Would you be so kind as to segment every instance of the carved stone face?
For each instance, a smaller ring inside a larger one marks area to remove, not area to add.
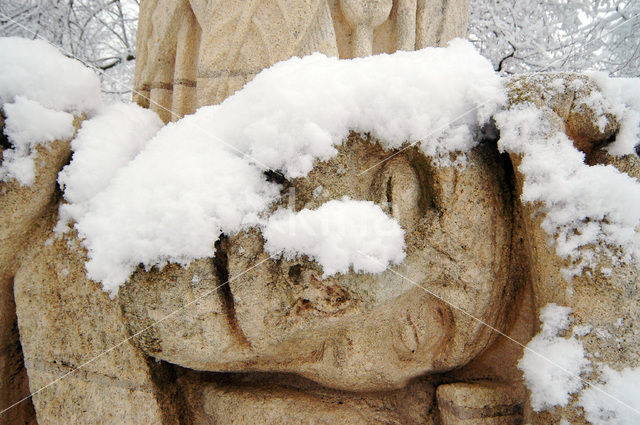
[[[198,260],[186,269],[170,265],[161,273],[140,271],[120,290],[120,301],[132,333],[185,305],[184,309],[139,336],[141,347],[155,357],[193,369],[216,371],[279,371],[296,373],[328,386],[341,389],[368,390],[399,387],[415,376],[449,370],[466,364],[492,342],[490,330],[468,315],[494,326],[502,327],[511,241],[511,204],[497,152],[484,145],[469,153],[466,167],[438,167],[413,147],[370,169],[392,153],[354,135],[340,147],[338,157],[318,165],[307,177],[284,183],[281,205],[286,207],[295,189],[295,209],[316,208],[329,200],[345,197],[376,202],[404,227],[407,257],[402,264],[377,275],[352,273],[321,279],[323,269],[316,263],[305,258],[292,261],[270,259],[264,249],[260,230],[254,229],[221,240],[215,260]],[[229,284],[211,293],[216,286],[228,280]]]

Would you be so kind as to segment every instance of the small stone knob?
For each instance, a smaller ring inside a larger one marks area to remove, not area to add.
[[[383,23],[389,16],[392,6],[392,0],[341,0],[340,4],[342,12],[345,18],[354,31],[353,40],[353,57],[360,57],[372,55],[373,43],[373,29]]]

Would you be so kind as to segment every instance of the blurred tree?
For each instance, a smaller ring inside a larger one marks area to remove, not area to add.
[[[103,71],[103,90],[106,94],[130,99],[133,79],[133,71],[135,60],[135,41],[139,1],[135,0],[1,0],[0,5],[0,36],[19,36],[29,38],[42,37],[60,48],[69,56],[73,56]]]
[[[509,74],[532,71],[573,71],[592,70],[607,71],[615,76],[640,77],[640,0],[556,0],[534,1],[512,0],[471,0],[469,34],[471,39],[485,56],[491,60],[496,70]]]

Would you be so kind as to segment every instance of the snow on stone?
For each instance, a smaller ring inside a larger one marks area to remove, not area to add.
[[[587,74],[597,84],[608,104],[607,112],[612,112],[621,124],[615,142],[607,147],[608,152],[614,155],[619,155],[634,154],[634,149],[640,142],[640,79],[636,78],[609,78],[606,73],[596,72]],[[599,112],[597,108],[593,110]],[[601,104],[605,102],[597,102]]]
[[[32,40],[14,37],[0,38],[0,104],[13,102],[17,96],[22,96],[39,103],[46,108],[73,113],[89,113],[98,109],[101,104],[100,82],[95,73],[78,61],[66,57],[55,48],[46,42],[39,40]]]
[[[34,161],[37,155],[36,145],[46,145],[54,140],[67,140],[74,135],[73,114],[92,114],[101,106],[99,80],[95,74],[79,62],[64,56],[55,48],[43,41],[10,37],[0,39],[0,104],[7,118],[4,131],[13,147],[3,152],[3,160],[0,166],[0,180],[5,181],[16,180],[22,185],[31,185],[35,179],[36,169]]]
[[[262,232],[266,241],[265,248],[270,255],[284,256],[288,261],[305,255],[309,258],[318,262],[323,268],[323,278],[339,273],[348,273],[351,267],[354,272],[380,273],[384,271],[389,265],[401,263],[405,257],[404,232],[396,220],[385,214],[379,206],[370,201],[358,201],[345,198],[341,200],[331,200],[314,210],[304,209],[298,212],[280,209],[267,220]]]
[[[601,391],[592,387],[587,388],[581,392],[577,404],[584,409],[586,419],[593,425],[625,425],[638,423],[640,403],[640,368],[627,368],[621,371],[617,371],[605,366],[602,371],[605,384],[598,387]]]
[[[262,211],[273,201],[278,193],[277,187],[265,180],[262,172],[244,159],[229,152],[222,145],[212,142],[208,135],[187,124],[192,117],[188,117],[180,124],[169,124],[160,131],[131,162],[116,172],[106,188],[92,198],[85,213],[78,218],[75,226],[91,259],[85,264],[90,279],[102,282],[104,288],[114,294],[141,262],[147,266],[162,265],[169,261],[185,265],[195,258],[207,257],[214,253],[214,244],[222,232],[232,233],[248,225],[257,223],[257,212]],[[67,185],[70,191],[75,191],[74,185]]]
[[[261,167],[282,171],[287,178],[306,176],[317,160],[326,160],[336,155],[335,146],[340,144],[350,131],[369,132],[387,148],[396,148],[407,142],[418,142],[425,153],[431,156],[448,156],[449,152],[469,150],[474,144],[472,133],[474,128],[488,120],[506,98],[500,79],[487,60],[478,54],[469,42],[457,39],[451,42],[448,48],[434,48],[347,60],[341,60],[316,54],[279,63],[260,73],[240,91],[219,106],[203,108],[196,113],[202,127],[217,137],[244,153]]]
[[[76,228],[90,257],[86,265],[89,278],[101,282],[113,295],[141,262],[146,268],[171,262],[186,264],[195,259],[213,255],[215,243],[221,233],[232,234],[244,228],[261,223],[268,208],[279,195],[279,186],[266,181],[263,171],[280,170],[289,178],[305,176],[318,161],[330,159],[351,130],[372,133],[387,148],[399,147],[406,142],[419,142],[425,154],[448,157],[448,153],[473,148],[472,133],[494,113],[506,98],[501,82],[488,61],[479,55],[468,42],[455,39],[448,48],[435,48],[349,60],[340,60],[316,54],[279,63],[259,74],[241,90],[221,104],[202,108],[194,114],[166,126],[147,142],[137,156],[116,171],[106,186],[97,193],[79,180],[65,175],[61,178],[73,210],[87,195],[73,195],[88,190],[93,198],[74,217]],[[352,251],[341,251],[345,258],[343,264],[305,246],[296,246],[290,238],[294,250],[318,256],[327,274],[346,271],[350,266],[359,271],[381,271],[381,264],[361,258]],[[346,246],[363,250],[384,264],[399,262],[398,244],[376,250],[358,244]],[[103,143],[118,143],[114,135]]]
[[[8,103],[4,105],[4,110],[6,115],[5,134],[11,141],[15,148],[31,148],[38,144],[55,140],[69,138],[74,134],[73,115],[68,113],[57,111],[45,108],[36,102],[18,95],[13,103]]]
[[[498,114],[494,117],[501,132],[499,148],[504,151],[522,154],[522,161],[518,169],[524,176],[523,201],[531,203],[540,202],[545,216],[542,226],[547,233],[554,236],[557,254],[563,258],[571,257],[574,261],[574,273],[580,273],[583,267],[594,265],[595,253],[604,250],[610,254],[608,246],[623,248],[621,252],[616,252],[617,257],[624,261],[638,260],[640,256],[640,235],[635,231],[640,224],[640,185],[637,180],[609,165],[588,166],[584,163],[585,155],[575,148],[572,141],[562,132],[552,127],[547,112],[531,106],[518,106]]]
[[[590,363],[585,357],[585,351],[582,343],[573,337],[563,338],[558,336],[559,332],[568,328],[570,323],[569,315],[572,309],[565,307],[561,307],[554,303],[549,303],[541,311],[542,331],[530,341],[517,367],[523,371],[525,383],[531,394],[530,398],[532,408],[536,411],[546,410],[556,406],[566,407],[570,400],[571,395],[583,388],[583,383],[578,376],[589,367]]]
[[[3,160],[0,169],[0,181],[16,180],[22,185],[30,185],[34,182],[36,174],[34,160],[37,154],[36,147],[40,145],[46,145],[55,140],[67,140],[73,136],[75,129],[73,122],[74,116],[68,113],[45,108],[38,103],[21,96],[16,96],[13,103],[6,103],[3,107],[6,118],[4,132],[12,145],[11,149],[3,151]]]
[[[572,310],[570,307],[560,306],[554,303],[550,303],[540,310],[540,319],[542,323],[541,332],[543,336],[551,338],[558,335],[562,331],[568,329],[571,323],[570,316]]]
[[[58,182],[64,190],[64,198],[69,203],[60,206],[61,224],[69,220],[79,221],[91,207],[91,200],[107,187],[118,170],[130,162],[144,147],[147,141],[156,134],[163,124],[161,120],[154,112],[134,104],[117,103],[106,107],[91,119],[85,120],[71,144],[73,152],[72,161],[59,173]]]

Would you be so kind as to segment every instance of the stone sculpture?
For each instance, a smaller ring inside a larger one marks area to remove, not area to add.
[[[468,0],[401,0],[397,1],[385,0],[368,1],[358,0],[297,0],[284,3],[277,1],[150,0],[141,4],[136,72],[135,101],[156,111],[165,121],[176,120],[200,106],[218,103],[237,90],[264,68],[292,56],[301,56],[316,52],[346,58],[399,50],[412,50],[434,45],[443,45],[453,38],[465,35],[468,15]]]
[[[413,147],[392,156],[366,135],[352,133],[335,158],[318,164],[307,177],[286,181],[275,172],[269,175],[284,185],[280,205],[298,210],[344,196],[376,202],[406,230],[407,258],[402,265],[379,275],[349,274],[321,280],[319,265],[307,260],[268,260],[259,230],[250,230],[219,240],[215,258],[199,259],[186,268],[170,264],[160,271],[139,269],[113,300],[85,275],[83,251],[73,232],[60,239],[51,238],[57,215],[56,175],[70,153],[64,140],[38,152],[43,161],[34,188],[21,188],[15,183],[0,183],[0,198],[9,220],[0,221],[2,290],[13,287],[21,343],[32,392],[65,377],[32,397],[39,424],[76,423],[195,424],[224,423],[307,423],[488,424],[555,423],[566,417],[579,424],[579,416],[572,407],[539,414],[531,410],[517,365],[524,346],[538,330],[537,311],[550,300],[573,306],[578,323],[596,323],[624,341],[619,350],[610,350],[595,338],[587,342],[614,366],[633,365],[638,359],[638,290],[628,280],[637,274],[630,266],[615,265],[610,278],[597,274],[575,278],[572,288],[561,278],[563,263],[548,245],[533,206],[520,203],[523,177],[516,168],[521,158],[498,153],[495,134],[488,130],[480,144],[467,155],[467,167],[439,166]],[[264,68],[280,60],[317,51],[345,58],[439,44],[464,32],[466,9],[464,1],[398,0],[293,1],[284,6],[276,1],[149,0],[141,5],[136,101],[158,111],[166,122],[192,112],[198,106],[219,103]],[[596,125],[598,115],[576,101],[576,90],[595,90],[585,77],[548,75],[510,80],[508,87],[512,106],[526,100],[548,109],[554,123],[571,137],[592,163],[610,163],[640,178],[637,157],[612,158],[600,149],[619,128],[611,115],[603,128]],[[552,98],[543,94],[560,79],[568,90]],[[14,320],[11,301],[2,306],[4,324]],[[626,325],[614,327],[614,309],[625,314]],[[568,89],[577,77],[585,79],[581,89]],[[6,375],[25,372],[19,367],[2,371]],[[5,347],[13,347],[11,339],[2,335]],[[9,401],[7,384],[1,393]],[[580,296],[567,296],[569,288]]]
[[[56,208],[47,208],[32,230],[15,268],[13,280],[21,340],[32,391],[69,372],[70,376],[33,397],[39,423],[59,423],[61,417],[84,423],[247,423],[298,423],[303,420],[351,423],[467,424],[472,423],[549,423],[567,417],[579,420],[574,410],[538,414],[530,410],[517,366],[523,346],[536,332],[538,309],[551,300],[574,306],[578,322],[598,323],[628,343],[623,350],[610,351],[598,339],[588,342],[605,353],[612,365],[630,365],[637,359],[636,296],[623,276],[634,271],[622,265],[614,268],[614,277],[604,280],[598,275],[575,278],[572,290],[589,295],[570,298],[561,276],[562,262],[546,244],[546,237],[532,209],[519,203],[522,178],[510,165],[519,159],[498,154],[490,136],[469,154],[467,168],[437,166],[413,147],[365,173],[361,172],[390,155],[364,135],[353,134],[332,160],[319,164],[307,177],[284,182],[282,204],[300,210],[343,195],[377,202],[407,230],[407,258],[403,265],[381,275],[345,275],[320,281],[318,265],[309,261],[266,260],[262,267],[249,268],[267,257],[259,231],[251,230],[220,241],[216,257],[196,261],[186,269],[172,264],[159,271],[139,271],[122,287],[117,301],[110,300],[97,283],[87,280],[78,240],[70,233],[61,240],[52,239]],[[568,129],[595,161],[610,161],[597,146],[614,132],[618,123],[612,120],[602,131],[585,105],[570,103],[577,93],[536,100],[556,78],[564,78],[568,87],[574,76],[513,79],[510,83],[511,102],[536,101],[555,112],[558,124]],[[46,162],[38,177],[51,182],[68,150],[40,151]],[[629,157],[614,163],[637,176],[637,159]],[[617,327],[611,322],[623,310],[630,326]],[[475,319],[437,297],[452,301]],[[8,197],[13,186],[3,184]],[[21,209],[27,204],[6,202]],[[583,90],[593,90],[587,79]],[[96,354],[112,349],[94,361]]]

